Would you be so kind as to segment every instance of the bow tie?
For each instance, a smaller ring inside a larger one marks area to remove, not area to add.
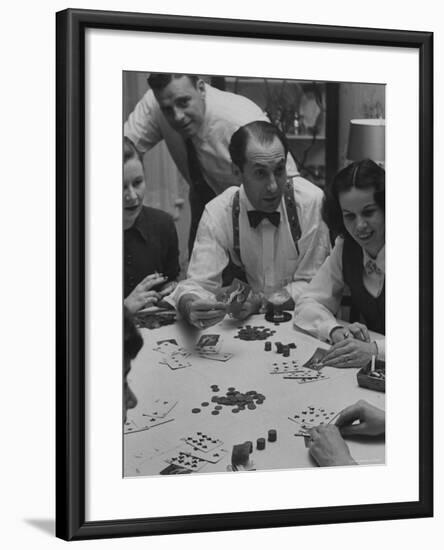
[[[370,275],[370,274],[375,273],[378,275],[382,275],[382,271],[380,269],[377,265],[375,261],[371,259],[370,259],[366,262],[365,267],[366,273]]]
[[[263,219],[266,218],[276,227],[278,227],[280,222],[280,212],[276,212],[268,213],[260,211],[247,211],[248,216],[250,225],[252,228],[256,228]]]

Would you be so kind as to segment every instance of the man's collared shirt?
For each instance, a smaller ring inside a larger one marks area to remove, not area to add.
[[[301,177],[297,177],[292,180],[298,216],[301,228],[301,237],[298,243],[299,255],[296,249],[289,224],[287,212],[282,199],[278,209],[281,221],[277,228],[266,218],[254,229],[250,225],[247,212],[254,209],[247,198],[243,186],[240,187],[239,235],[241,260],[248,281],[253,291],[260,292],[283,281],[290,281],[287,288],[295,301],[322,264],[330,250],[328,230],[321,218],[321,204],[323,195],[320,189]],[[192,293],[203,298],[212,299],[221,287],[222,281],[222,273],[230,258],[239,265],[239,259],[233,249],[233,199],[238,187],[231,187],[207,204],[200,222],[189,266],[186,280],[181,281],[171,297],[173,303],[177,306],[181,296],[186,293]]]
[[[232,164],[228,148],[233,133],[242,126],[251,122],[259,120],[268,121],[266,115],[254,102],[243,96],[219,90],[207,84],[205,84],[205,114],[204,121],[197,134],[192,139],[205,181],[217,195],[221,193],[233,184]],[[159,141],[164,140],[174,161],[184,178],[190,183],[187,152],[184,138],[176,131],[170,125],[163,115],[152,90],[148,90],[136,106],[134,110],[129,116],[124,126],[124,133],[135,145],[138,150],[143,153],[155,146]],[[287,173],[289,177],[298,173],[294,160],[289,153],[287,157]]]

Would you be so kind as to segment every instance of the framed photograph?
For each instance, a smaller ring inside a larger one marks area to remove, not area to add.
[[[57,470],[56,535],[66,540],[227,530],[432,516],[433,512],[433,295],[432,290],[433,206],[433,33],[67,9],[57,14]],[[343,285],[326,332],[304,308],[319,286],[324,293],[337,256]],[[330,191],[336,184],[342,226],[335,232],[328,214]]]

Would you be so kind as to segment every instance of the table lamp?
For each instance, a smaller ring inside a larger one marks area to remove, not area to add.
[[[350,125],[348,145],[347,158],[352,161],[359,161],[368,158],[383,166],[385,159],[385,119],[355,119],[350,121]]]

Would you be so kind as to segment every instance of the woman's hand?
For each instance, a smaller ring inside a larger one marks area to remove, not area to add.
[[[155,305],[160,298],[160,294],[152,289],[158,285],[165,282],[166,278],[161,274],[155,273],[149,275],[142,280],[124,300],[124,304],[131,313],[134,313],[143,308]]]
[[[333,344],[337,343],[350,337],[350,333],[346,328],[341,326],[336,326],[338,327],[333,328],[330,333],[330,339]]]
[[[372,356],[377,356],[378,350],[375,342],[363,342],[354,338],[348,338],[334,344],[323,358],[321,363],[325,366],[341,368],[360,367],[366,366],[371,360]]]
[[[347,327],[349,331],[355,339],[363,341],[368,343],[370,342],[370,338],[369,333],[367,328],[364,324],[355,322],[351,324]]]
[[[332,342],[334,344],[348,338],[352,337],[358,340],[365,342],[370,342],[370,338],[369,333],[367,328],[364,324],[355,322],[346,327],[338,326],[333,328],[330,334],[330,339]]]

